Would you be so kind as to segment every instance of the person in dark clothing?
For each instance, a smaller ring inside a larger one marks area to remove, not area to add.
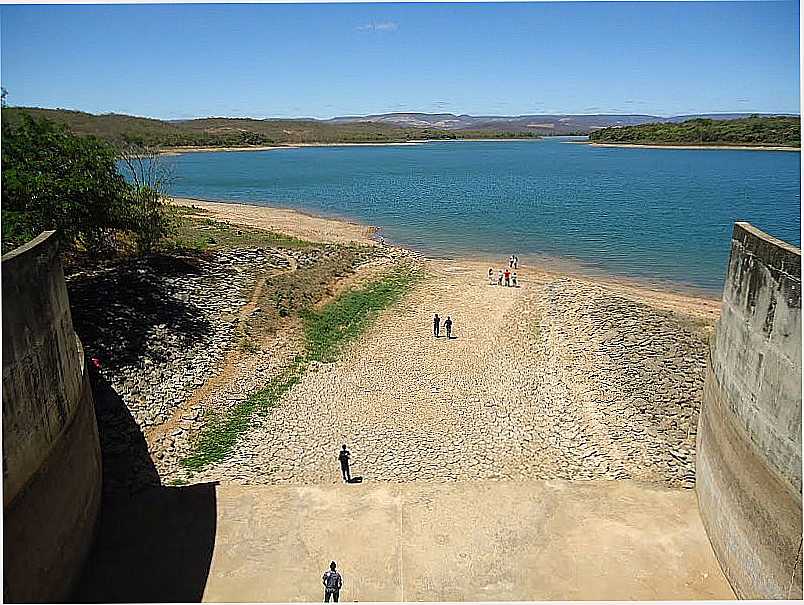
[[[324,602],[329,602],[331,597],[334,602],[339,602],[339,592],[342,586],[342,577],[336,570],[336,564],[333,560],[330,564],[330,570],[324,573],[322,577],[322,581],[325,589]]]
[[[452,322],[451,318],[448,316],[444,323],[445,328],[446,330],[447,338],[449,339],[451,338],[451,334]]]
[[[435,314],[433,320],[433,329],[434,335],[437,339],[438,338],[440,333],[440,318],[438,314]]]
[[[350,457],[350,453],[348,450],[346,445],[344,444],[341,451],[340,451],[338,459],[339,459],[342,473],[344,481],[349,482],[351,481],[350,469],[349,467]]]

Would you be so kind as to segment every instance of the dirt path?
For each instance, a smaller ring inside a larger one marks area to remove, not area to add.
[[[194,476],[193,480],[232,480],[244,483],[330,483],[340,480],[335,455],[342,442],[351,445],[355,461],[354,474],[376,481],[441,481],[514,478],[606,479],[629,478],[691,486],[698,393],[702,383],[705,343],[668,310],[638,303],[603,286],[568,278],[559,279],[520,269],[521,288],[489,286],[480,263],[429,262],[430,275],[396,307],[384,313],[364,337],[347,350],[340,361],[311,370],[271,415],[246,434],[232,457]],[[455,339],[432,338],[432,313],[453,318]]]
[[[209,398],[212,393],[220,390],[233,381],[235,374],[242,368],[243,359],[246,354],[240,347],[236,347],[227,354],[221,366],[212,377],[201,386],[185,401],[177,407],[169,419],[162,424],[150,428],[145,434],[146,441],[150,448],[154,448],[156,442],[175,430],[184,417],[203,400]],[[298,265],[296,259],[286,254],[279,255],[288,263],[288,269],[278,269],[258,277],[248,302],[242,306],[238,314],[238,328],[237,333],[242,333],[247,319],[256,309],[267,280],[280,275],[296,272]],[[264,341],[263,345],[269,344]]]

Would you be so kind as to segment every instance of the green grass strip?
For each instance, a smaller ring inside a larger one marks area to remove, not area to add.
[[[317,311],[307,311],[303,313],[305,340],[308,361],[334,362],[343,346],[355,339],[364,331],[379,312],[397,302],[412,283],[418,278],[418,274],[409,268],[400,268],[382,279],[368,284],[359,289],[347,292],[329,303]]]
[[[230,408],[223,417],[212,417],[204,428],[195,444],[193,453],[181,461],[182,465],[191,470],[198,470],[208,464],[221,461],[233,450],[238,438],[250,427],[253,414],[267,415],[273,407],[277,406],[287,391],[300,381],[310,361],[327,362],[335,361],[343,346],[357,338],[369,325],[379,312],[397,302],[408,289],[421,275],[410,267],[400,267],[385,277],[342,295],[318,310],[307,311],[303,314],[306,355],[297,357],[292,364],[269,382],[266,386]]]
[[[272,407],[276,407],[284,394],[301,379],[304,369],[304,362],[299,360],[270,381],[267,386],[252,394],[245,400],[234,405],[223,418],[214,418],[204,427],[191,455],[182,460],[182,465],[191,470],[198,470],[208,464],[223,460],[232,450],[240,435],[249,428],[253,414],[267,415]]]

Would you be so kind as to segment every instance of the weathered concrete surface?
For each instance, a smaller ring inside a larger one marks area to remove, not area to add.
[[[801,292],[800,250],[772,237],[745,223],[735,224],[728,273],[724,289],[722,312],[714,334],[698,432],[696,488],[702,517],[715,552],[736,593],[743,598],[802,598],[801,543],[802,530],[801,467]]]
[[[91,543],[99,506],[101,477],[99,444],[92,395],[80,345],[74,333],[57,241],[53,232],[47,232],[2,258],[3,392],[4,583],[4,601],[61,601],[70,591]]]
[[[215,546],[204,601],[318,601],[322,596],[320,577],[332,559],[337,561],[344,578],[343,601],[415,601],[639,599],[730,599],[734,596],[717,563],[699,519],[694,492],[628,481],[571,482],[553,481],[433,483],[247,487],[224,483],[217,488],[217,516]]]

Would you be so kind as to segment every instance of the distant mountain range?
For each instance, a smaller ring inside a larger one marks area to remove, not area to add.
[[[475,116],[467,115],[419,113],[387,113],[374,115],[337,117],[325,121],[338,124],[369,122],[412,128],[434,128],[444,130],[486,130],[520,132],[531,131],[541,134],[557,134],[580,133],[587,134],[597,129],[621,126],[632,126],[650,123],[677,123],[696,118],[705,118],[721,120],[744,118],[752,115],[767,116],[781,115],[789,116],[798,114],[762,113],[722,113],[683,115],[668,117],[636,114],[632,115],[602,114],[581,115],[565,114],[539,114],[515,116]]]
[[[2,122],[9,125],[19,122],[25,114],[62,123],[77,134],[96,136],[118,146],[133,144],[166,147],[222,147],[286,145],[316,143],[369,143],[400,142],[426,139],[434,140],[508,138],[532,138],[545,135],[588,134],[607,128],[682,122],[690,119],[703,117],[724,120],[733,120],[755,114],[726,113],[664,117],[645,115],[593,115],[547,114],[516,116],[481,116],[417,113],[392,113],[362,116],[338,117],[326,120],[305,118],[293,119],[263,119],[214,117],[171,121],[117,114],[96,115],[74,110],[22,107],[3,107]]]

